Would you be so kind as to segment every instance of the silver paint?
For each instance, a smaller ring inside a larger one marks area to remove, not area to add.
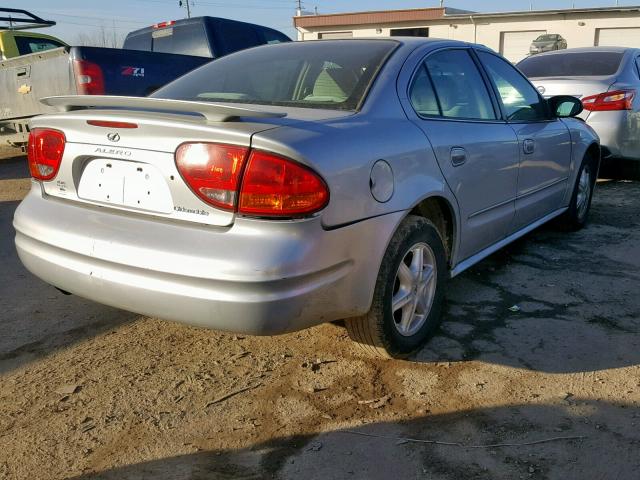
[[[453,212],[451,274],[455,275],[511,241],[566,210],[578,170],[588,148],[598,143],[592,128],[575,119],[553,120],[543,127],[524,125],[516,128],[504,121],[476,122],[419,119],[407,101],[408,83],[422,58],[438,48],[484,48],[447,40],[404,39],[377,78],[360,112],[245,105],[231,105],[248,111],[265,110],[265,117],[223,122],[215,109],[205,110],[209,119],[187,113],[189,102],[181,102],[174,113],[160,112],[94,109],[56,113],[32,119],[31,127],[51,127],[64,131],[67,141],[62,167],[53,182],[36,183],[18,208],[14,220],[18,253],[27,268],[42,279],[64,290],[110,305],[144,314],[220,329],[258,334],[275,334],[366,313],[371,305],[377,275],[385,250],[399,223],[422,201],[436,197]],[[317,170],[330,188],[330,201],[325,209],[307,219],[282,221],[250,219],[203,204],[185,184],[175,166],[174,151],[184,141],[209,141],[249,146],[283,155]],[[153,165],[166,179],[174,205],[172,212],[142,211],[78,198],[77,190],[85,165],[94,158],[118,159]],[[393,195],[384,202],[375,199],[370,182],[375,163],[382,158],[393,172]],[[88,120],[122,120],[138,124],[138,128],[117,131],[121,138],[117,149],[105,144],[107,129],[86,125]],[[535,139],[537,155],[522,161],[520,141],[527,136]],[[450,154],[455,146],[466,151],[466,161],[454,168]],[[520,207],[528,221],[517,220]],[[206,108],[195,104],[194,112]],[[162,107],[171,110],[171,100]]]

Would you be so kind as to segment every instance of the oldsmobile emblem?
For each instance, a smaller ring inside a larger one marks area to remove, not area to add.
[[[537,89],[541,95],[544,95],[545,91],[546,93],[546,88],[543,86],[538,86]]]
[[[108,133],[107,136],[108,140],[112,142],[118,142],[120,139],[120,135],[117,133]]]

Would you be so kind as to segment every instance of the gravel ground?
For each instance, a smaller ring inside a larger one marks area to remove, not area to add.
[[[640,278],[640,182],[600,182],[594,202],[591,225],[579,233],[565,234],[544,226],[450,282],[445,320],[439,335],[410,361],[374,361],[361,357],[339,325],[327,325],[282,337],[256,338],[218,333],[136,315],[64,295],[30,275],[19,263],[13,245],[12,214],[29,186],[24,157],[0,161],[0,478],[15,479],[342,479],[426,478],[431,479],[640,479],[640,298],[637,291]]]

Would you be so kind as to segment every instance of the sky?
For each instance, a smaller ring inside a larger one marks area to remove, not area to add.
[[[115,30],[122,39],[127,32],[162,21],[186,17],[186,9],[178,7],[178,0],[1,0],[2,7],[28,9],[46,19],[55,20],[58,24],[54,27],[46,29],[46,33],[54,35],[71,44],[83,34],[91,36],[102,29]],[[292,17],[295,13],[297,0],[192,0],[192,16],[218,16],[262,24],[282,31],[295,39],[295,31],[292,25]],[[615,6],[615,0],[606,1],[588,0],[511,0],[507,1],[489,0],[445,0],[445,6],[483,12],[529,10],[531,2],[534,9],[544,9]],[[313,11],[317,6],[319,13],[334,13],[354,11],[433,7],[439,6],[439,0],[303,0],[304,10]],[[619,0],[620,5],[640,5],[640,0]]]

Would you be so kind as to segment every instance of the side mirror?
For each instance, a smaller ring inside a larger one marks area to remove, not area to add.
[[[563,95],[551,97],[547,101],[551,110],[555,116],[561,118],[574,117],[580,114],[584,110],[581,100],[572,96]]]

